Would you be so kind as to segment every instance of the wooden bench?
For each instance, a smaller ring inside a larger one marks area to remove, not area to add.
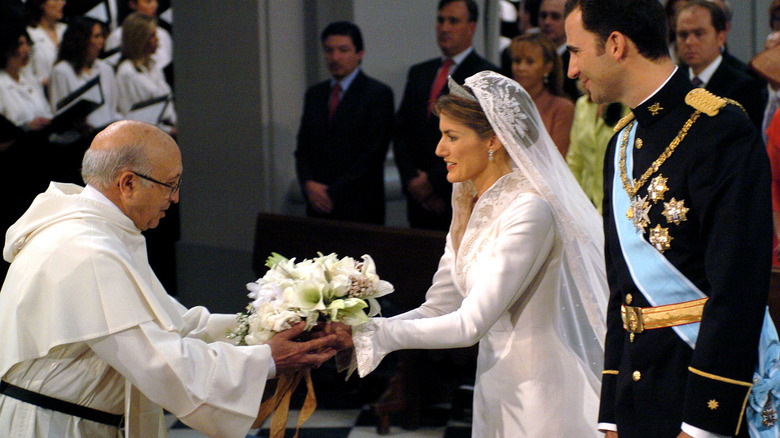
[[[348,256],[358,259],[366,253],[375,260],[378,276],[394,285],[396,291],[387,297],[402,311],[411,310],[421,304],[444,250],[446,236],[444,232],[398,228],[355,223],[260,213],[257,218],[252,265],[254,271],[259,278],[266,272],[265,261],[272,251],[289,258],[294,257],[298,260],[315,257],[318,251],[327,254],[334,252],[341,256]]]

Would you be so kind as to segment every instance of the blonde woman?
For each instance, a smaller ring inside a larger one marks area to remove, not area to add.
[[[532,98],[538,110],[546,129],[552,138],[561,155],[565,157],[568,151],[570,140],[570,134],[574,113],[574,104],[565,95],[563,91],[564,73],[562,69],[562,62],[551,40],[542,34],[538,33],[515,37],[510,44],[510,54],[512,62],[512,76],[528,93]]]
[[[121,45],[122,59],[117,69],[116,80],[119,93],[119,111],[129,118],[133,118],[131,111],[136,104],[165,96],[170,98],[164,113],[158,122],[159,127],[171,133],[175,133],[176,115],[172,101],[173,97],[171,88],[165,80],[162,70],[152,59],[152,55],[156,52],[158,43],[157,32],[157,23],[155,18],[139,13],[133,13],[128,16],[123,23],[122,41]]]

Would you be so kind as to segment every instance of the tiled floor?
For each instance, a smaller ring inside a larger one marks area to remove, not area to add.
[[[406,430],[401,425],[410,417],[399,413],[391,416],[390,435],[378,435],[376,431],[377,419],[370,406],[382,395],[395,372],[394,358],[389,357],[373,373],[361,379],[354,376],[345,382],[344,373],[336,373],[334,362],[328,362],[312,373],[318,408],[300,429],[299,438],[364,438],[384,436],[404,438],[466,438],[471,436],[471,403],[473,395],[473,379],[458,379],[453,374],[437,373],[446,376],[445,380],[453,391],[450,396],[432,396],[440,387],[432,386],[427,394],[428,405],[424,405],[420,413],[420,427],[414,430]],[[166,418],[169,425],[168,436],[172,438],[202,438],[206,436],[189,428],[170,415]],[[300,386],[293,396],[289,406],[296,408],[302,407],[306,386]],[[287,437],[293,437],[298,415],[298,410],[291,410],[288,416]],[[269,437],[268,419],[264,428],[250,430],[247,437]],[[449,363],[438,363],[437,367],[453,366]]]
[[[298,438],[364,438],[385,436],[401,438],[467,438],[471,436],[471,426],[469,422],[447,419],[450,411],[447,405],[433,407],[427,410],[423,422],[423,426],[413,431],[405,430],[399,426],[397,421],[393,421],[389,435],[380,435],[376,434],[375,419],[373,414],[367,407],[363,409],[340,410],[318,409],[301,428]],[[183,425],[170,415],[168,421],[170,426],[168,433],[169,438],[202,438],[206,436]],[[298,411],[291,411],[288,420],[288,430],[285,436],[293,436],[295,424],[298,415]],[[268,428],[250,430],[248,437],[268,437]]]

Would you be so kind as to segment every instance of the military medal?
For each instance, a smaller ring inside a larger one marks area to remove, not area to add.
[[[668,228],[663,228],[659,225],[658,225],[650,230],[650,234],[649,241],[658,251],[662,253],[670,248],[670,243],[673,237],[668,234]]]
[[[655,203],[659,201],[664,199],[664,194],[668,189],[666,183],[668,179],[659,174],[658,176],[652,179],[648,188],[648,193],[649,199]]]
[[[631,219],[637,231],[644,232],[645,227],[649,224],[649,212],[651,207],[649,202],[647,200],[647,196],[643,197],[635,196],[631,199],[631,207],[629,211],[630,215],[629,219]]]
[[[664,210],[663,214],[668,222],[678,225],[683,221],[688,220],[686,215],[689,210],[688,208],[684,206],[684,200],[678,201],[674,198],[669,202],[664,204]]]
[[[668,188],[666,184],[667,179],[660,174],[652,180],[647,190],[648,194],[644,198],[637,196],[638,191],[646,184],[649,179],[673,153],[686,136],[691,127],[703,112],[696,109],[675,137],[667,147],[641,176],[638,180],[629,178],[626,162],[629,134],[636,122],[632,119],[625,128],[620,149],[620,175],[623,187],[631,200],[630,208],[626,213],[627,218],[632,221],[637,230],[644,232],[645,227],[649,225],[649,213],[651,206],[648,199],[655,203],[663,199]],[[668,228],[663,228],[659,225],[650,230],[649,240],[653,247],[662,253],[670,248],[670,243],[674,238],[668,234]],[[686,215],[688,210],[683,204],[684,200],[679,202],[665,203],[666,207],[664,214],[668,221],[676,224],[687,219]],[[664,109],[657,103],[648,108],[654,115]]]
[[[767,427],[773,427],[777,421],[777,413],[773,406],[771,393],[767,393],[767,401],[764,408],[761,413],[763,425]]]

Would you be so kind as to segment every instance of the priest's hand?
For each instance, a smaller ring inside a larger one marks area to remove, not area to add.
[[[614,431],[607,431],[604,438],[618,438],[618,433]]]
[[[337,335],[331,334],[303,342],[293,340],[304,332],[306,322],[300,322],[291,328],[275,335],[267,342],[271,349],[273,359],[278,373],[287,370],[296,370],[306,368],[318,367],[336,354],[339,343]]]
[[[331,335],[331,334],[336,335],[337,338],[335,344],[338,350],[353,348],[352,334],[352,330],[351,326],[340,322],[329,322],[326,326],[324,330],[325,333]]]
[[[681,431],[677,438],[693,438],[693,437],[686,433]]]

